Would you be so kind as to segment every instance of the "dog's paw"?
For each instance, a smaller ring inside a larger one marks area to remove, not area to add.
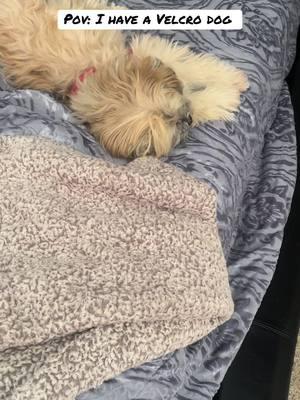
[[[242,92],[246,91],[249,87],[249,81],[247,76],[243,71],[237,70],[236,75],[235,84],[239,90],[241,92]]]
[[[215,109],[212,108],[210,113],[210,119],[212,120],[227,121],[233,121],[235,118],[235,114],[238,110],[240,105],[240,91],[238,90],[231,90],[233,91],[228,91],[226,95],[225,93],[221,96],[219,104],[218,102]]]
[[[220,75],[219,80],[215,82],[220,88],[222,85],[227,86],[232,86],[238,89],[239,92],[243,92],[247,90],[249,87],[249,83],[247,75],[242,70],[235,68],[237,67],[229,66],[227,65],[225,70],[223,71],[223,75]]]
[[[234,113],[238,110],[240,103],[240,96],[241,92],[236,85],[232,85],[221,88],[209,88],[201,92],[195,92],[190,95],[191,105],[192,103],[193,120],[196,124],[200,122],[216,121],[219,120],[229,121],[233,120],[235,116]]]

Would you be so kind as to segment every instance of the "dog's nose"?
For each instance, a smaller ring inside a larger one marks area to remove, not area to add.
[[[190,127],[191,126],[193,122],[192,116],[189,114],[184,118],[183,117],[183,122],[187,123]]]

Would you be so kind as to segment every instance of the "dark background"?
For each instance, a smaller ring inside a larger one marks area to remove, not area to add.
[[[294,111],[297,136],[298,176],[290,214],[285,230],[283,243],[274,277],[251,327],[239,352],[227,373],[215,400],[287,400],[292,367],[296,343],[299,330],[300,310],[300,190],[299,167],[300,159],[299,155],[300,129],[300,29],[298,33],[297,52],[295,63],[287,79],[290,90]]]

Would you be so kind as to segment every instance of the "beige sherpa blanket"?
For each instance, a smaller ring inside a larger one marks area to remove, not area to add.
[[[109,164],[44,139],[24,137],[2,137],[0,143],[0,399],[25,400],[73,400],[78,393],[99,384],[127,369],[150,360],[196,341],[229,318],[233,309],[226,268],[215,220],[216,200],[214,191],[173,167],[151,158],[137,160],[124,167]]]

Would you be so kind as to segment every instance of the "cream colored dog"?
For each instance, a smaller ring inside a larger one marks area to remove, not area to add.
[[[92,133],[106,149],[114,155],[128,158],[150,154],[158,156],[166,155],[186,134],[189,127],[202,122],[217,120],[231,120],[240,103],[240,93],[248,89],[248,82],[244,73],[208,54],[195,54],[188,48],[158,37],[143,35],[132,38],[130,49],[126,45],[124,35],[119,31],[83,31],[60,31],[57,27],[57,9],[98,9],[121,8],[109,5],[101,0],[0,0],[0,60],[6,76],[16,87],[36,89],[59,95],[82,121],[89,124]]]

